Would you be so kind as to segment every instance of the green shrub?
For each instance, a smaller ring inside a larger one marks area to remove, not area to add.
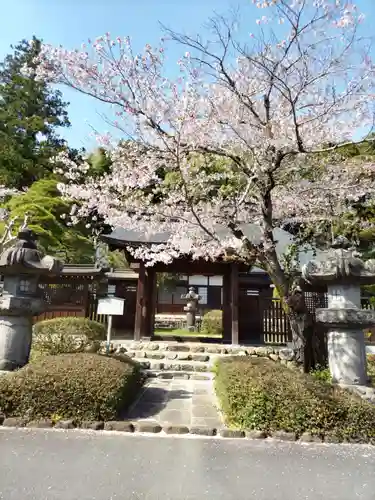
[[[317,367],[317,368],[311,371],[310,373],[313,378],[317,380],[321,380],[321,381],[330,383],[332,380],[331,374],[329,368],[323,368]]]
[[[53,355],[66,353],[81,352],[89,345],[96,344],[99,350],[99,341],[104,339],[106,334],[105,326],[99,323],[86,318],[72,317],[65,317],[63,318],[57,318],[40,322],[34,325],[33,334],[33,350],[40,353]]]
[[[369,377],[375,381],[375,355],[373,354],[371,354],[367,356],[367,370]]]
[[[43,357],[17,371],[4,375],[0,379],[0,407],[6,416],[15,416],[26,417],[31,420],[45,418],[55,418],[75,419],[78,423],[82,420],[109,420],[118,418],[121,411],[132,402],[141,384],[142,377],[138,367],[133,361],[124,357],[120,360],[95,354],[80,353]]]
[[[201,329],[201,333],[208,336],[215,335],[213,336],[218,336],[222,335],[223,331],[222,316],[222,310],[211,310],[204,315],[202,319]]]
[[[356,439],[367,442],[375,440],[375,407],[355,396],[332,385],[281,365],[264,358],[236,358],[221,359],[217,366],[216,388],[222,409],[229,425],[244,429],[257,429],[269,432],[280,430],[294,432],[299,435],[306,431],[316,435],[331,433],[342,439]]]
[[[90,340],[104,340],[106,335],[106,330],[104,325],[98,322],[90,320],[91,319],[80,317],[64,317],[60,318],[56,318],[39,322],[34,325],[34,334],[59,334],[61,333],[75,335],[84,335]]]

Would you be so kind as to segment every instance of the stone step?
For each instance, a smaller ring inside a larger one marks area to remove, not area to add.
[[[174,342],[141,341],[137,342],[131,341],[117,341],[112,343],[112,352],[124,354],[139,361],[152,360],[156,362],[167,363],[175,361],[200,362],[213,364],[218,357],[231,356],[241,356],[268,357],[275,361],[279,360],[287,362],[294,360],[294,354],[290,349],[283,346],[235,346],[229,345],[180,342]],[[105,350],[105,342],[102,346],[103,353]]]
[[[143,358],[133,358],[134,361],[138,362],[143,369],[161,371],[169,370],[174,371],[202,372],[208,372],[212,369],[213,364],[196,361],[167,360],[163,361],[150,360]]]
[[[139,351],[130,351],[123,353],[134,359],[141,360],[151,360],[158,361],[163,360],[163,361],[167,360],[169,362],[178,360],[185,361],[208,362],[214,358],[218,356],[224,356],[224,354],[193,353],[193,352],[164,351],[152,351],[143,350]]]
[[[214,378],[214,374],[211,372],[193,372],[184,370],[182,371],[164,370],[160,370],[144,369],[143,372],[146,376],[150,378],[169,379],[176,379],[193,380],[200,381],[211,380]]]
[[[260,347],[256,348],[250,347],[224,345],[220,344],[211,344],[179,342],[150,342],[118,341],[113,343],[113,347],[117,352],[130,353],[139,352],[154,353],[155,355],[161,352],[175,353],[204,354],[235,354],[252,352],[255,349],[268,349],[271,353],[274,348],[264,347]]]

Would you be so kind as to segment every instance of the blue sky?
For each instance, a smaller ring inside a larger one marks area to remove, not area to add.
[[[251,0],[105,0],[0,0],[1,14],[0,60],[10,51],[9,46],[24,38],[29,39],[34,35],[53,45],[62,45],[68,48],[78,48],[89,38],[94,38],[109,31],[113,37],[130,35],[137,49],[147,43],[156,44],[162,35],[158,21],[178,31],[185,31],[191,34],[205,32],[204,25],[213,12],[224,13],[232,7],[240,6],[250,9],[249,21],[254,14],[254,20],[260,16],[260,11],[251,5]],[[64,90],[64,98],[70,102],[69,112],[72,128],[61,132],[71,146],[91,148],[95,145],[90,125],[101,133],[111,130],[100,115],[103,111],[96,102],[69,90]],[[375,0],[356,0],[359,7],[367,15],[366,32],[372,35],[371,22],[375,23]],[[178,47],[168,51],[169,65],[174,66],[183,49]],[[252,22],[248,29],[249,33],[255,28]]]

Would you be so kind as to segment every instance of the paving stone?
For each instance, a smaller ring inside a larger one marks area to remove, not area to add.
[[[165,409],[169,410],[173,410],[190,411],[190,410],[192,406],[191,399],[171,399],[173,400],[169,400],[166,404]]]
[[[242,348],[232,348],[230,352],[231,355],[238,356],[246,356],[248,355],[246,350]]]
[[[149,388],[148,386],[139,400],[140,404],[141,403],[147,402],[153,404],[166,401],[168,397],[168,388],[162,387],[158,387],[150,386]]]
[[[190,351],[190,347],[186,345],[180,345],[182,344],[172,345],[174,344],[166,346],[166,350],[171,351],[184,352],[188,352]]]
[[[217,428],[216,427],[198,426],[191,426],[190,429],[190,434],[205,436],[216,436],[217,432]]]
[[[272,433],[272,437],[279,440],[288,441],[295,441],[296,439],[296,435],[294,434],[296,433],[283,431],[279,430],[281,431],[276,431]]]
[[[190,411],[184,411],[172,409],[166,409],[162,411],[158,414],[158,419],[161,423],[177,425],[190,425],[191,421]]]
[[[172,425],[166,424],[168,425],[163,425],[162,430],[167,434],[188,434],[189,432],[189,427],[185,425]]]
[[[192,380],[196,380],[205,381],[212,380],[212,375],[208,373],[193,373],[190,375],[190,379]]]
[[[142,349],[143,347],[143,345],[139,342],[131,342],[129,346],[130,350],[134,351],[137,350]]]
[[[199,345],[197,346],[192,346],[190,347],[190,351],[193,353],[204,353],[205,351],[205,347]]]
[[[192,360],[195,361],[201,362],[205,362],[209,361],[210,358],[209,355],[205,354],[192,354],[191,357]]]
[[[48,419],[43,419],[45,420],[34,420],[27,423],[27,427],[34,428],[51,428],[53,427],[53,423],[52,420]]]
[[[245,436],[250,439],[264,439],[267,437],[267,433],[265,431],[257,430],[248,430],[250,431],[245,431]]]
[[[209,346],[205,348],[205,352],[213,354],[220,354],[222,352],[222,348],[214,346]]]
[[[170,383],[169,388],[172,390],[182,390],[187,391],[187,392],[192,394],[193,392],[194,382],[190,381],[182,380],[172,380],[168,383]]]
[[[175,379],[189,380],[190,378],[189,374],[181,371],[182,372],[176,372],[173,377]]]
[[[212,389],[206,386],[203,387],[195,386],[193,392],[193,396],[196,397],[194,396],[212,395]]]
[[[346,438],[344,442],[346,443],[355,444],[365,444],[368,442],[363,437],[357,436],[354,436]]]
[[[197,395],[194,393],[193,392],[192,401],[195,406],[202,406],[200,405],[207,406],[212,406],[213,404],[213,395],[209,393],[201,395]]]
[[[191,387],[181,387],[181,386],[178,388],[171,388],[169,393],[168,396],[168,400],[172,400],[174,399],[181,400],[183,399],[191,401],[192,397],[192,392],[190,388]],[[188,381],[185,382],[188,383]]]
[[[153,362],[149,362],[149,364],[148,368],[154,370],[163,370],[164,366],[165,367],[164,363]]]
[[[145,420],[143,421],[138,421],[133,423],[135,431],[137,432],[156,433],[160,433],[162,429],[161,425],[158,422],[150,420],[150,421]]]
[[[193,371],[198,372],[209,372],[209,365],[207,364],[203,364],[203,362],[200,366],[200,364],[194,365],[193,370]]]
[[[279,361],[279,357],[278,354],[271,353],[269,356],[270,359],[274,361]]]
[[[306,432],[307,433],[303,433],[299,438],[299,441],[302,442],[309,443],[313,443],[322,442],[322,438],[320,436],[314,435],[311,434]]]
[[[159,345],[158,343],[150,342],[151,343],[144,344],[144,345],[143,349],[151,351],[159,350]]]
[[[148,384],[150,385],[148,386],[159,387],[168,388],[171,384],[174,381],[171,379],[165,379],[157,378],[153,378]]]
[[[174,352],[166,352],[165,354],[165,358],[169,360],[173,360],[177,359],[178,353]]]
[[[16,417],[9,417],[4,419],[3,424],[4,427],[25,427],[26,423],[26,421],[24,418]]]
[[[193,417],[202,418],[213,418],[217,417],[218,413],[216,409],[211,403],[211,405],[205,404],[207,405],[193,405],[192,411],[192,415]]]
[[[155,418],[165,407],[165,403],[155,403],[153,404],[145,402],[144,404],[140,403],[133,407],[127,414],[127,419],[130,420],[138,419]]]
[[[157,373],[157,377],[163,379],[173,379],[174,375],[173,372],[159,372],[161,373]]]
[[[153,359],[160,360],[164,358],[165,357],[163,353],[157,352],[147,352],[149,353],[144,352],[146,358],[149,359]]]
[[[141,367],[141,368],[146,369],[150,369],[150,361],[143,361],[142,359],[138,359],[140,360],[137,360]]]
[[[177,359],[180,360],[189,360],[191,355],[190,356],[190,352],[179,352],[177,355]]]
[[[74,429],[76,426],[76,422],[72,419],[68,419],[64,420],[60,420],[56,422],[55,427],[55,428],[60,429]]]
[[[192,417],[191,421],[191,425],[197,427],[209,427],[213,428],[218,429],[223,427],[223,423],[219,417],[219,415],[215,416],[217,417],[212,418]]]
[[[84,429],[99,430],[103,430],[104,428],[104,422],[102,421],[83,421],[80,426],[80,427]]]
[[[134,424],[128,421],[109,421],[104,423],[104,429],[108,431],[129,432],[131,433],[134,432]]]
[[[241,438],[245,437],[245,432],[241,430],[225,428],[221,428],[218,432],[221,437],[228,438]]]

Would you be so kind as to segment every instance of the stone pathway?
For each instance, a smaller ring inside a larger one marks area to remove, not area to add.
[[[194,426],[201,427],[220,428],[224,425],[220,414],[217,409],[216,397],[214,392],[212,380],[204,380],[206,381],[175,379],[170,380],[156,379],[151,379],[146,385],[143,392],[140,397],[129,411],[125,418],[132,420],[151,420],[163,425],[167,424],[194,427]]]

